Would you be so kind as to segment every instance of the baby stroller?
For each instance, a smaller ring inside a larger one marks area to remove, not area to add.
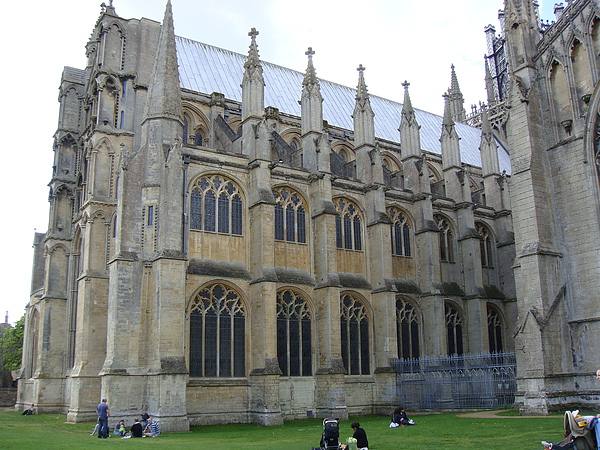
[[[323,432],[320,444],[320,446],[317,450],[337,450],[340,448],[339,439],[339,419],[335,418],[327,418],[323,420]]]
[[[564,417],[565,439],[558,443],[550,443],[543,441],[544,448],[557,450],[573,448],[579,450],[594,450],[598,448],[594,429],[598,419],[593,416],[580,416],[578,411],[566,411]]]

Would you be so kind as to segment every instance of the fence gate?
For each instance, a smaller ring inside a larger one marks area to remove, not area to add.
[[[490,353],[457,356],[439,357],[399,360],[394,363],[397,369],[397,390],[399,404],[410,410],[437,409],[447,410],[460,409],[483,409],[510,408],[514,402],[516,389],[516,361],[514,352]]]

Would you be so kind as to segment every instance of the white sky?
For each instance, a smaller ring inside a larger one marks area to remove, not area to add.
[[[503,5],[503,0],[430,0],[426,2],[403,0],[172,0],[176,34],[243,54],[247,53],[249,42],[248,32],[253,26],[259,30],[258,42],[260,55],[263,60],[301,71],[306,69],[306,50],[310,45],[315,51],[314,62],[319,78],[355,87],[358,79],[356,68],[361,64],[366,67],[365,78],[370,93],[401,102],[403,97],[402,81],[409,80],[412,103],[415,107],[439,114],[443,112],[443,94],[450,86],[450,65],[455,65],[467,112],[472,104],[485,100],[483,58],[486,51],[484,27],[491,23],[499,31],[497,12]],[[0,188],[4,193],[3,218],[0,222],[0,231],[5,243],[5,256],[0,259],[0,277],[4,293],[0,298],[0,321],[8,310],[10,324],[20,318],[29,299],[34,231],[45,232],[48,224],[48,189],[53,161],[52,143],[58,116],[58,89],[63,66],[85,68],[85,47],[100,12],[100,0],[12,0],[3,6],[4,27],[0,27],[1,56],[3,63],[0,79],[4,87],[0,121],[6,175],[0,179]],[[162,22],[166,0],[113,0],[116,11],[123,18],[147,18]],[[542,19],[551,19],[554,1],[546,0],[542,2]]]

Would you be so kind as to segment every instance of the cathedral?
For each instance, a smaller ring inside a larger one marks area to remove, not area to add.
[[[365,68],[358,66],[356,89],[318,79],[311,47],[306,53],[307,69],[302,73],[260,60],[259,47],[270,40],[250,29],[248,54],[242,55],[176,35],[170,0],[162,22],[120,18],[112,4],[103,6],[87,46],[86,68],[65,67],[61,81],[47,232],[35,234],[31,298],[26,310],[26,331],[16,407],[35,404],[39,412],[65,413],[71,422],[94,420],[99,399],[107,397],[113,417],[131,418],[146,410],[167,431],[187,431],[190,425],[237,422],[271,425],[298,418],[387,413],[398,401],[395,362],[436,356],[515,352],[517,359],[517,407],[524,413],[543,413],[569,403],[595,403],[600,396],[590,374],[600,365],[600,352],[593,343],[600,339],[600,231],[598,151],[600,144],[600,9],[597,0],[572,0],[551,25],[540,22],[535,1],[505,0],[501,34],[506,66],[487,65],[488,105],[467,117],[456,73],[451,67],[443,117],[412,107],[409,82],[405,82],[403,104],[368,94]]]

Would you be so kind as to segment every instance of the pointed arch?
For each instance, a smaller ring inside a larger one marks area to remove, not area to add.
[[[482,267],[487,268],[492,268],[496,265],[494,264],[495,256],[494,252],[495,246],[495,241],[494,236],[490,228],[483,222],[477,221],[475,224],[478,233],[480,237],[480,259]]]
[[[456,245],[456,241],[454,227],[450,219],[440,214],[434,214],[434,220],[439,228],[439,234],[440,260],[444,262],[455,262]]]
[[[216,232],[220,234],[243,235],[243,221],[244,201],[240,185],[227,176],[220,174],[203,174],[194,179],[190,191],[190,229],[207,232]]]
[[[242,377],[246,376],[246,323],[248,307],[239,288],[223,280],[216,280],[201,286],[192,297],[188,304],[187,313],[189,328],[189,369],[190,377],[214,377],[221,378]]]
[[[460,355],[464,354],[463,338],[464,324],[464,314],[459,306],[449,300],[445,300],[444,306],[446,333],[447,353],[449,355]]]
[[[341,346],[342,350],[342,358],[344,366],[348,375],[366,375],[370,374],[370,338],[369,334],[370,326],[370,313],[367,302],[362,296],[355,292],[351,291],[343,291],[340,297]]]
[[[579,105],[580,111],[588,104],[591,96],[593,87],[592,82],[592,74],[588,52],[583,42],[586,42],[582,39],[574,36],[569,46],[576,92],[577,92],[577,101]]]
[[[567,77],[564,66],[557,58],[553,58],[550,65],[549,80],[553,107],[557,123],[561,125],[558,131],[561,136],[570,135],[573,121],[573,115],[569,93],[569,86],[567,81]]]
[[[488,337],[489,353],[500,353],[504,351],[503,337],[504,321],[500,310],[494,305],[490,303],[487,303],[487,323]]]
[[[312,320],[314,313],[305,293],[295,288],[287,287],[278,289],[277,296],[277,355],[280,369],[283,376],[309,376],[313,375],[312,364]]]
[[[333,199],[336,210],[336,244],[337,248],[349,250],[357,250],[361,251],[363,247],[362,229],[363,217],[361,210],[355,202],[345,197],[337,197]]]
[[[392,255],[397,256],[412,257],[413,253],[412,249],[414,232],[414,228],[408,214],[403,210],[395,206],[388,206],[387,211],[391,224],[391,243]]]
[[[302,243],[307,243],[307,219],[309,216],[308,203],[304,197],[294,189],[288,186],[274,186],[272,190],[275,200],[275,218],[274,222],[275,230],[275,239],[282,241]]]
[[[396,331],[398,355],[398,359],[415,359],[420,357],[420,343],[421,339],[420,334],[421,313],[415,302],[407,297],[398,295],[396,298]]]

